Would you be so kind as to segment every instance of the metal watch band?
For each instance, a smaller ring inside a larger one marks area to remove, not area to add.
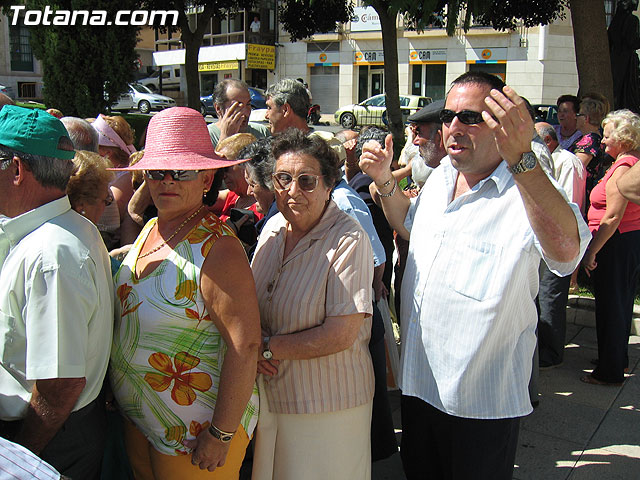
[[[215,438],[219,440],[223,443],[227,443],[230,442],[235,434],[235,432],[225,432],[219,429],[212,424],[211,423],[208,430],[211,435]]]

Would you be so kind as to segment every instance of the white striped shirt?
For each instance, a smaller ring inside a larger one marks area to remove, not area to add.
[[[24,447],[0,437],[0,479],[5,480],[25,480],[29,479],[46,480],[59,480],[61,476],[53,467]]]
[[[562,264],[544,257],[539,243],[529,223],[522,199],[505,162],[501,163],[491,175],[452,202],[457,173],[447,156],[427,181],[420,194],[412,203],[404,223],[411,233],[409,251],[402,287],[401,319],[403,332],[401,385],[403,394],[418,397],[444,412],[460,417],[486,419],[519,417],[530,413],[531,409],[527,388],[536,339],[535,332],[537,317],[534,300],[538,291],[538,267],[542,257],[554,273],[563,276],[574,271],[588,244],[590,234],[576,205],[570,204],[578,222],[580,235],[580,254],[574,261]]]
[[[304,360],[282,360],[278,367],[278,374],[272,377],[265,376],[264,383],[270,412],[287,414],[326,413],[355,407],[370,401],[373,396],[373,371],[368,346],[371,331],[373,260],[371,245],[366,234],[357,222],[339,209],[331,200],[319,223],[299,241],[287,258],[283,260],[287,223],[281,212],[270,219],[261,233],[252,264],[260,310],[262,327],[273,335],[297,332],[321,325],[327,317],[363,313],[367,314],[356,340],[351,347],[335,354]]]

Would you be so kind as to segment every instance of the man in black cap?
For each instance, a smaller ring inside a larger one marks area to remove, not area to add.
[[[442,141],[442,123],[438,117],[444,105],[444,100],[440,100],[431,103],[408,117],[413,135],[412,143],[418,148],[419,158],[414,157],[411,163],[411,176],[414,182],[421,188],[433,169],[439,165],[441,160],[446,154]]]

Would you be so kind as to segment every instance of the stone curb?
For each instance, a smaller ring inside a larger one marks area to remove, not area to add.
[[[569,295],[567,304],[568,308],[591,313],[595,313],[595,300],[593,297],[589,297],[576,295]],[[576,315],[567,315],[567,322],[585,326],[595,328],[595,314],[588,315]],[[640,335],[640,305],[634,305],[631,332],[632,335]]]

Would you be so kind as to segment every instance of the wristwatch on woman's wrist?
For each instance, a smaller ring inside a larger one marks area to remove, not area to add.
[[[215,438],[219,440],[223,443],[229,443],[233,438],[236,432],[225,432],[219,429],[212,423],[209,427],[208,432]]]
[[[273,357],[273,355],[270,349],[270,337],[266,336],[267,337],[263,337],[263,348],[262,355],[264,359],[269,360]]]

